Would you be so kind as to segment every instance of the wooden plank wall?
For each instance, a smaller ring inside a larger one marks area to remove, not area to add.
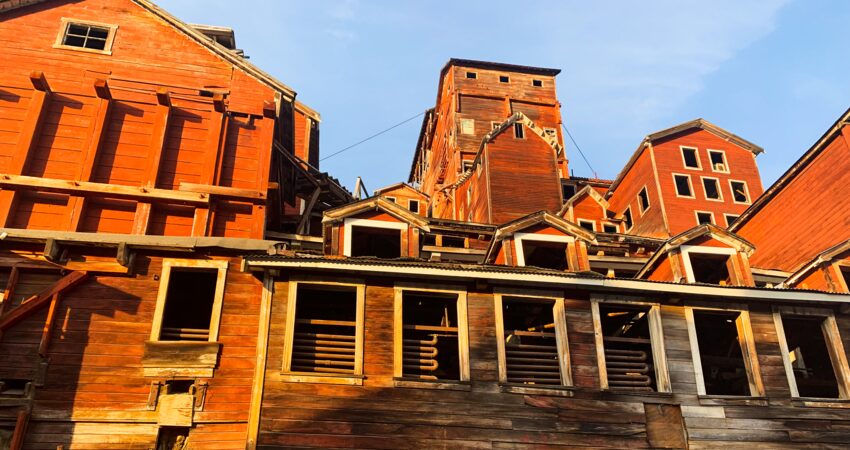
[[[631,211],[633,226],[628,232],[633,234],[650,237],[666,238],[670,237],[666,226],[665,219],[662,212],[661,195],[657,184],[651,152],[646,148],[635,162],[631,169],[625,174],[620,184],[609,199],[609,209],[621,217],[628,207]],[[650,207],[645,213],[641,214],[637,196],[644,186],[646,186],[650,203]],[[627,232],[623,223],[620,232]]]
[[[791,402],[769,304],[749,304],[766,399],[757,400],[698,398],[683,303],[671,304],[662,298],[661,317],[673,394],[647,395],[599,392],[599,376],[588,292],[566,292],[566,319],[575,390],[573,398],[528,390],[512,393],[498,386],[494,301],[490,286],[468,287],[471,384],[469,391],[431,388],[394,387],[392,376],[392,353],[393,280],[375,278],[366,280],[364,375],[363,386],[346,386],[282,381],[281,368],[288,290],[285,277],[275,283],[259,442],[259,448],[354,448],[374,449],[397,448],[553,449],[562,448],[648,448],[646,405],[679,405],[691,449],[726,448],[754,449],[845,448],[850,439],[850,409],[800,406]],[[850,340],[850,318],[841,314],[838,323],[846,345]]]
[[[46,375],[45,386],[36,388],[32,415],[24,449],[56,449],[59,444],[72,449],[114,448],[145,449],[153,447],[157,433],[157,412],[146,409],[151,382],[160,378],[144,378],[142,367],[143,342],[149,340],[164,255],[142,254],[136,256],[136,276],[94,276],[62,297],[57,311],[48,356],[50,362]],[[222,345],[219,362],[213,377],[205,380],[208,384],[203,410],[194,413],[195,425],[189,439],[199,448],[244,449],[255,361],[262,282],[251,274],[239,272],[239,258],[213,257],[230,261],[225,288],[219,338]],[[46,308],[9,329],[0,339],[0,377],[34,379],[34,369],[40,360],[36,352],[44,323]],[[51,282],[43,275],[35,274],[23,276],[15,295],[16,299]]]

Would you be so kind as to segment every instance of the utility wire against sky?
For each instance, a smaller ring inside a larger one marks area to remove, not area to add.
[[[392,126],[374,134],[357,142],[339,150],[331,154],[320,159],[319,161],[323,161],[330,158],[342,153],[355,147],[370,140],[394,129],[421,116],[425,114],[425,110]]]
[[[593,168],[586,157],[565,125],[562,122],[562,127],[578,151],[580,155],[589,168],[593,174],[593,178],[598,178],[596,171]]]

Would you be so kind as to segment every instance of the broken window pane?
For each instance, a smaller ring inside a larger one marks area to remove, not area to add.
[[[202,270],[179,268],[172,268],[170,272],[160,335],[160,340],[167,341],[179,340],[200,341],[205,341],[209,340],[210,327],[218,274],[218,270]]]
[[[536,241],[528,239],[521,240],[525,266],[532,266],[557,270],[567,270],[568,264],[566,256],[567,248],[567,244],[562,242]]]
[[[745,182],[731,181],[730,184],[732,190],[734,201],[742,203],[748,203],[749,199],[747,190]]]
[[[697,337],[701,365],[706,394],[711,395],[736,395],[745,396],[750,395],[749,380],[741,346],[744,342],[743,337],[739,336],[737,323],[740,313],[736,312],[694,310],[694,324]]]
[[[356,226],[352,226],[351,244],[351,256],[369,256],[381,258],[399,258],[401,255],[401,231],[397,229],[389,229],[372,227]]]
[[[357,297],[356,288],[341,288],[299,284],[296,295],[295,324],[292,347],[291,370],[297,372],[308,372],[328,374],[354,374],[355,354]]]
[[[561,377],[553,310],[554,302],[548,301],[539,301],[517,298],[504,298],[503,303],[503,313],[507,382],[514,383],[549,385],[561,385]]]
[[[828,349],[828,344],[822,326],[824,319],[820,317],[782,316],[782,322],[785,334],[791,364],[800,397],[833,398],[839,398],[839,393],[837,380]]]
[[[608,383],[610,389],[617,390],[657,391],[656,383],[649,322],[649,307],[628,305],[600,304],[599,308]]]
[[[402,313],[403,317],[403,376],[413,378],[427,380],[460,380],[457,308],[457,295],[435,294],[409,291],[403,293]]]

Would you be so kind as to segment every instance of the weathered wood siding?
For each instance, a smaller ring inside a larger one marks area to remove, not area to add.
[[[664,211],[665,207],[662,203],[654,170],[651,152],[646,148],[638,158],[612,195],[608,200],[610,209],[620,218],[629,207],[631,212],[633,227],[627,231],[625,223],[621,225],[621,232],[651,237],[665,238],[669,236],[664,217]],[[646,187],[651,207],[642,214],[640,210],[638,195],[645,185]]]

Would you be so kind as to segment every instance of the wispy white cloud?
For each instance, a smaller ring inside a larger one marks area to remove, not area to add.
[[[339,20],[350,20],[355,18],[359,4],[358,0],[333,0],[327,11],[332,18]]]

